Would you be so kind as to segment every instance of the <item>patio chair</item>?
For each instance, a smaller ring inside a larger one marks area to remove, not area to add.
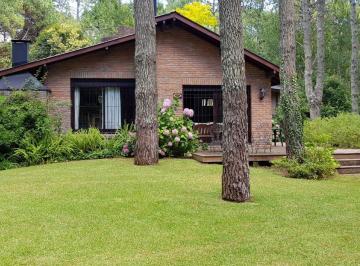
[[[208,124],[202,123],[200,124],[195,124],[194,126],[194,130],[198,132],[199,137],[202,141],[206,143],[210,143],[212,140],[213,136],[212,131],[213,133],[213,124]]]

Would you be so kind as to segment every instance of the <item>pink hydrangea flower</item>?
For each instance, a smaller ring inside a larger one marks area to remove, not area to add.
[[[165,156],[166,155],[164,151],[160,149],[159,151],[158,151],[161,156]]]
[[[174,140],[176,142],[180,142],[180,138],[179,137],[175,137]]]
[[[163,113],[165,113],[166,112],[166,108],[161,108],[160,112]]]
[[[189,115],[187,116],[192,117],[194,116],[194,110],[193,109],[189,109]]]
[[[127,148],[123,148],[122,152],[123,150],[123,153],[128,154],[129,153],[129,149]]]
[[[123,149],[128,149],[128,144],[125,144],[123,147]]]
[[[188,135],[188,139],[193,139],[193,135],[192,132],[189,132]]]
[[[186,108],[183,110],[183,114],[187,117],[193,117],[194,116],[194,112],[193,109]]]
[[[173,146],[173,143],[172,142],[168,142],[168,146],[171,147]]]
[[[183,113],[186,117],[190,109],[189,108],[185,108],[183,111]]]
[[[173,129],[172,132],[172,134],[176,136],[177,134],[178,136],[178,130],[177,129]]]
[[[169,99],[165,99],[163,103],[163,108],[167,109],[167,108],[171,107],[172,103],[173,102]]]
[[[186,131],[187,133],[187,128],[183,126],[181,129],[181,132],[185,133]]]
[[[167,129],[166,128],[163,132],[163,133],[165,136],[169,136],[170,135],[170,131]]]

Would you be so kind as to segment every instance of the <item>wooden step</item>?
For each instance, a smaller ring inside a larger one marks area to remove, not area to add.
[[[360,166],[360,159],[339,159],[337,160],[341,166]]]
[[[360,150],[358,149],[336,149],[334,153],[334,158],[338,160],[345,159],[360,159]]]
[[[336,170],[339,172],[337,173],[342,174],[359,174],[360,172],[360,166],[342,166]]]
[[[194,153],[192,156],[192,158],[200,162],[205,163],[222,163],[223,158],[222,153],[223,152],[205,151],[201,151]],[[285,154],[280,152],[273,152],[271,153],[259,153],[255,154],[251,153],[249,155],[249,162],[269,162],[278,159],[282,158]]]
[[[222,152],[217,152],[204,151],[200,152],[197,152],[192,155],[192,158],[202,163],[222,163]]]

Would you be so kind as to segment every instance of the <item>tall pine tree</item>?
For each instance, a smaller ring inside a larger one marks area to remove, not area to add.
[[[303,123],[300,108],[300,102],[297,89],[296,58],[296,48],[295,29],[296,17],[294,0],[279,0],[279,9],[281,33],[280,39],[281,57],[281,68],[280,73],[282,88],[281,93],[280,102],[284,115],[284,129],[286,140],[286,151],[288,159],[294,159],[301,161],[303,157],[303,152],[304,148],[303,141]]]
[[[223,163],[222,186],[222,199],[231,201],[240,202],[249,200],[250,196],[250,191],[249,170],[247,140],[248,133],[247,120],[247,97],[246,92],[245,69],[244,51],[243,42],[243,31],[241,11],[242,0],[222,0],[220,3],[220,27],[221,49],[221,57],[223,77],[223,117],[224,121],[223,130]]]
[[[158,133],[157,110],[157,101],[158,97],[157,93],[156,76],[156,30],[153,0],[134,0],[135,14],[135,33],[136,37],[135,46],[135,69],[136,87],[135,91],[136,95],[136,124],[137,136],[135,152],[135,164],[140,165],[150,165],[158,162]]]

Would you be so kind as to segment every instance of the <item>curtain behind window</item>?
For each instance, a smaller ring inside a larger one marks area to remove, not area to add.
[[[121,98],[120,89],[118,88],[105,88],[105,129],[115,129],[115,130],[121,127]]]
[[[80,104],[80,90],[79,88],[75,88],[74,93],[74,111],[75,115],[74,120],[75,120],[74,129],[77,130],[79,129],[79,122]]]

